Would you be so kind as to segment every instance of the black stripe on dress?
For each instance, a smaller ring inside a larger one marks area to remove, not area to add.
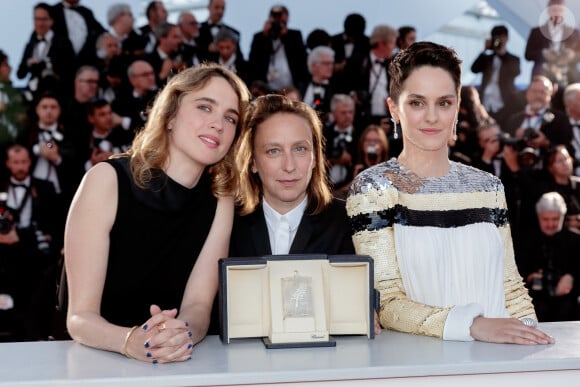
[[[407,226],[429,226],[443,228],[453,228],[478,223],[492,223],[499,227],[504,226],[508,223],[507,210],[499,208],[474,208],[454,210],[429,211],[421,210],[413,210],[397,204],[394,208],[374,212],[365,214],[361,214],[351,217],[351,225],[354,233],[365,230],[370,231],[376,231],[387,227],[391,227],[396,223]]]

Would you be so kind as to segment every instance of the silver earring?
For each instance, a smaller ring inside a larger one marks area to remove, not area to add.
[[[394,126],[393,129],[393,139],[398,139],[397,121],[396,121],[394,117],[391,117],[391,121],[392,121]]]
[[[452,137],[453,141],[457,141],[457,127],[458,121],[457,119],[453,128],[453,135]]]

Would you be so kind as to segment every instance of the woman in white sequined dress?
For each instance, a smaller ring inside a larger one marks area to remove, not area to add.
[[[399,157],[365,170],[354,179],[347,201],[347,209],[354,228],[353,240],[357,253],[371,255],[375,261],[375,285],[381,295],[380,321],[383,327],[400,331],[462,341],[476,340],[504,343],[533,344],[549,344],[554,342],[553,338],[536,328],[536,318],[532,304],[515,264],[503,187],[499,179],[485,172],[448,160],[448,142],[454,134],[458,111],[461,73],[460,61],[452,49],[429,42],[418,42],[398,54],[389,67],[390,87],[389,109],[405,144]]]

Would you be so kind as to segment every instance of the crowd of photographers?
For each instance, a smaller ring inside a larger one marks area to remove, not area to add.
[[[245,81],[254,96],[277,92],[310,104],[320,113],[325,129],[328,174],[338,196],[344,196],[354,175],[367,167],[397,156],[402,144],[401,133],[394,133],[386,102],[389,93],[388,64],[398,51],[415,42],[416,30],[408,25],[395,29],[386,24],[374,26],[367,37],[365,17],[355,13],[344,16],[344,30],[333,34],[319,28],[304,36],[300,30],[289,28],[289,9],[281,4],[271,7],[263,26],[252,38],[247,60],[239,47],[240,32],[223,22],[226,0],[209,0],[209,19],[200,24],[189,10],[180,13],[176,23],[169,23],[163,1],[151,1],[146,8],[147,24],[135,27],[131,7],[123,2],[109,6],[106,29],[79,0],[64,0],[52,5],[40,2],[33,7],[34,28],[18,65],[17,76],[28,81],[22,90],[13,87],[10,81],[11,68],[8,56],[0,50],[0,149],[6,162],[0,165],[0,340],[43,340],[54,335],[53,322],[56,288],[59,279],[64,223],[68,205],[83,175],[92,165],[129,148],[133,137],[147,119],[147,108],[172,73],[211,60],[237,73]],[[573,281],[580,266],[567,251],[578,251],[580,229],[580,165],[580,34],[564,22],[565,1],[550,0],[548,24],[531,30],[524,56],[535,63],[534,72],[526,90],[517,90],[514,80],[520,73],[520,57],[507,51],[508,29],[504,26],[494,26],[481,54],[471,66],[471,72],[483,74],[481,86],[463,86],[456,138],[449,143],[452,159],[487,171],[501,178],[505,188],[516,255],[521,273],[533,293],[541,321],[578,319],[578,287]],[[556,192],[562,199],[550,197],[549,204],[538,205],[547,192]],[[567,308],[552,308],[556,301],[565,300]]]

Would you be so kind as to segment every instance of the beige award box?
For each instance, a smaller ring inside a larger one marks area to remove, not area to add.
[[[230,343],[232,339],[247,338],[262,338],[267,348],[334,346],[333,335],[364,335],[374,339],[374,326],[373,319],[376,300],[374,288],[374,277],[373,260],[370,256],[348,255],[277,255],[273,256],[221,259],[219,263],[220,285],[219,289],[220,335],[223,343]]]

